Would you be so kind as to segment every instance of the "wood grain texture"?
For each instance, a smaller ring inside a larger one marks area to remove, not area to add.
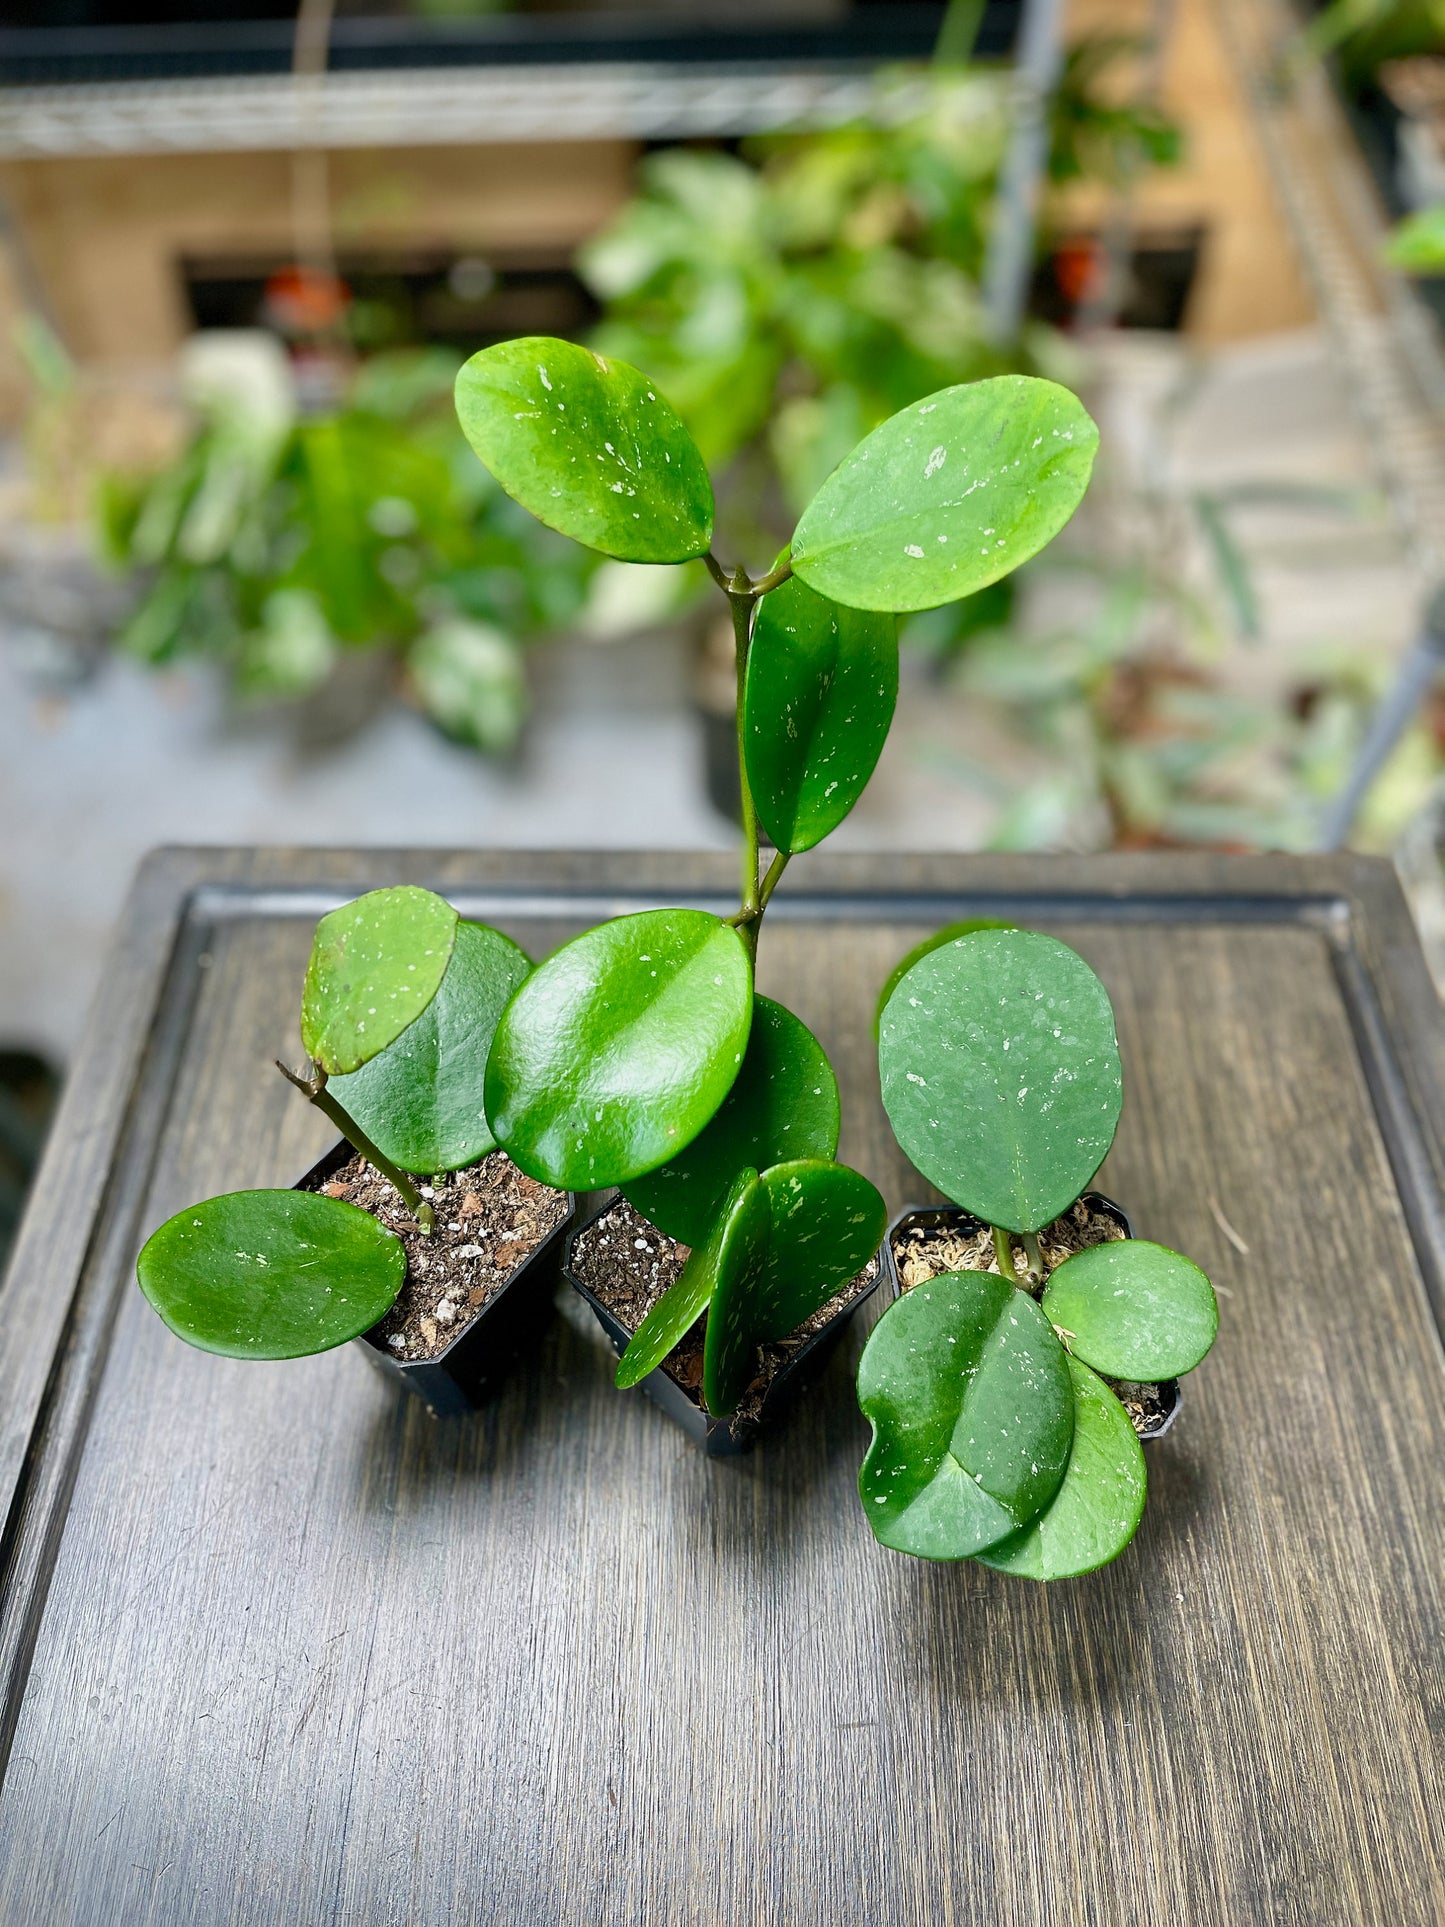
[[[77,1067],[66,1117],[81,1182],[54,1237],[45,1217],[69,1147],[56,1142],[7,1294],[3,1387],[33,1400],[4,1543],[14,1739],[0,1801],[0,1923],[148,1923],[779,1923],[1300,1923],[1426,1927],[1445,1919],[1445,1363],[1425,1284],[1436,1276],[1442,1028],[1390,873],[1352,860],[812,859],[764,932],[759,986],[802,1014],[833,1056],[845,1097],[842,1154],[900,1203],[929,1195],[894,1146],[875,1094],[872,999],[896,956],[940,922],[1003,902],[1088,955],[1115,997],[1126,1071],[1125,1121],[1101,1180],[1150,1235],[1196,1256],[1222,1288],[1222,1331],[1171,1436],[1149,1452],[1151,1502],[1136,1545],[1105,1573],[1050,1589],[884,1553],[869,1537],[853,1485],[867,1435],[851,1392],[861,1326],[788,1427],[742,1462],[706,1461],[642,1398],[612,1391],[609,1348],[574,1299],[495,1405],[468,1422],[439,1423],[377,1379],[355,1349],[284,1366],[206,1358],[170,1337],[127,1280],[135,1248],[157,1221],[206,1191],[291,1179],[326,1136],[269,1065],[290,1050],[311,919],[332,900],[384,881],[425,881],[490,914],[536,954],[607,910],[729,888],[728,859],[200,852],[154,863],[110,981],[120,1015]],[[68,1332],[48,1381],[13,1324],[21,1306],[45,1361]],[[569,919],[558,889],[587,893]]]

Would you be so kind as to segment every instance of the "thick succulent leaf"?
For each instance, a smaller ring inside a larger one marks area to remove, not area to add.
[[[1208,1352],[1218,1331],[1218,1306],[1208,1278],[1192,1261],[1161,1245],[1131,1239],[1086,1249],[1070,1258],[1051,1274],[1041,1306],[1075,1356],[1110,1377],[1149,1382],[1174,1378],[1195,1368]]]
[[[638,1210],[668,1236],[693,1247],[703,1242],[738,1171],[750,1166],[759,1171],[793,1158],[833,1159],[837,1146],[841,1113],[836,1080],[827,1057],[809,1029],[791,1012],[771,999],[756,996],[752,1024],[742,1068],[716,1116],[685,1150],[660,1168],[625,1185],[626,1195]]]
[[[981,1562],[1001,1571],[1042,1580],[1062,1579],[1090,1572],[1114,1559],[1130,1542],[1142,1516],[1147,1488],[1144,1454],[1127,1412],[1111,1390],[1081,1360],[1069,1359],[1075,1406],[1073,1444],[1063,1483],[1047,1508],[1020,1532],[976,1555]]]
[[[402,1241],[369,1214],[341,1200],[294,1190],[252,1190],[218,1196],[176,1214],[149,1237],[136,1262],[141,1290],[170,1329],[197,1348],[231,1357],[281,1360],[331,1349],[369,1329],[392,1307],[405,1277],[406,1263]]]
[[[1064,1477],[1073,1430],[1073,1399],[1066,1355],[1036,1303],[993,1272],[942,1273],[898,1298],[873,1329],[859,1365],[859,1402],[873,1429],[873,1439],[860,1473],[860,1492],[869,1524],[882,1544],[931,1559],[956,1559],[976,1553],[1022,1527],[1049,1503]]]
[[[427,1008],[442,982],[452,953],[459,914],[439,896],[419,887],[403,886],[370,892],[324,916],[318,923],[303,988],[301,1033],[304,1050],[330,1075],[355,1071],[394,1041]]]
[[[463,1169],[496,1146],[484,1110],[485,1067],[494,1029],[510,997],[531,972],[530,959],[511,939],[489,926],[461,921],[447,971],[432,1002],[386,1049],[352,1074],[332,1079],[329,1089],[380,1151],[403,1169],[416,1174]]]
[[[965,935],[923,956],[899,981],[881,1017],[879,1047],[883,1099],[898,1141],[919,1172],[960,1206],[989,1222],[1018,1232],[1037,1230],[1063,1212],[1087,1186],[1111,1145],[1122,1106],[1122,1076],[1111,1008],[1104,987],[1083,959],[1059,941],[1030,931],[1003,930]]]
[[[674,909],[637,913],[591,929],[565,945],[532,974],[513,997],[496,1028],[485,1074],[486,1113],[495,1138],[524,1172],[561,1189],[586,1190],[630,1182],[685,1149],[714,1116],[738,1074],[747,1044],[753,1004],[751,964],[737,932],[707,912]]]
[[[881,423],[834,471],[804,512],[792,542],[793,571],[821,594],[853,608],[901,612],[930,608],[972,594],[1008,573],[1042,549],[1069,520],[1087,488],[1098,441],[1098,430],[1075,396],[1052,382],[1012,374],[941,390]]]
[[[477,455],[509,494],[549,526],[606,555],[633,562],[674,563],[702,556],[711,542],[714,510],[712,488],[701,456],[677,412],[639,370],[572,343],[545,337],[526,337],[481,350],[466,363],[456,379],[456,407],[463,430]]]
[[[887,1215],[883,1200],[869,1180],[848,1167],[825,1161],[788,1161],[763,1173],[761,1183],[768,1202],[767,1260],[761,1270],[720,1272],[709,1312],[705,1348],[703,1391],[708,1410],[718,1416],[731,1413],[756,1372],[758,1345],[791,1334],[864,1266],[882,1241]]]
[[[680,1276],[639,1325],[618,1366],[616,1384],[621,1389],[632,1387],[653,1370],[685,1335],[713,1299],[720,1278],[730,1278],[745,1292],[761,1275],[766,1264],[769,1222],[768,1198],[754,1168],[739,1171],[704,1241],[691,1252]]]
[[[794,578],[762,599],[751,643],[744,690],[744,742],[748,779],[759,818],[776,848],[791,854],[814,847],[839,824],[855,804],[873,773],[892,719],[898,691],[898,645],[894,617],[838,606]]]
[[[1010,929],[1017,927],[1006,920],[980,918],[960,920],[943,927],[911,949],[898,961],[883,984],[875,1007],[874,1034],[877,1039],[883,1012],[897,984],[918,960],[932,951],[965,936],[982,931]]]

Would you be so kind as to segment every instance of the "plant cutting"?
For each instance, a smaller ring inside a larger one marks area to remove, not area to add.
[[[532,967],[522,950],[499,930],[463,920],[440,895],[410,886],[374,891],[324,916],[317,927],[302,993],[300,1033],[311,1063],[304,1072],[277,1067],[342,1133],[342,1142],[293,1189],[256,1189],[218,1196],[179,1212],[150,1236],[137,1261],[139,1285],[167,1326],[194,1346],[231,1357],[281,1359],[310,1355],[365,1336],[369,1356],[442,1411],[466,1405],[490,1382],[540,1294],[516,1285],[556,1244],[573,1207],[567,1197],[518,1171],[497,1147],[485,1118],[482,1089],[488,1048],[501,1010]]]
[[[1012,375],[943,389],[889,417],[841,461],[806,506],[782,555],[759,576],[715,556],[713,481],[683,421],[649,378],[628,364],[560,340],[530,337],[479,352],[457,379],[458,416],[472,447],[505,491],[550,527],[620,562],[704,566],[731,609],[736,661],[736,727],[742,832],[740,904],[725,917],[694,907],[662,908],[619,918],[575,937],[522,982],[498,1021],[485,1074],[489,1128],[517,1166],[540,1182],[573,1192],[619,1187],[622,1195],[572,1238],[569,1267],[622,1352],[618,1384],[642,1384],[674,1408],[680,1396],[710,1450],[735,1447],[757,1423],[782,1365],[845,1315],[877,1277],[868,1270],[884,1226],[883,1202],[867,1179],[837,1163],[837,1086],[819,1043],[796,1016],[753,990],[761,922],[790,860],[825,839],[858,800],[878,760],[897,696],[897,613],[937,606],[987,587],[1039,550],[1069,518],[1087,486],[1098,434],[1076,397],[1051,382]],[[764,868],[762,833],[775,850]]]
[[[1070,947],[1043,934],[1000,927],[960,927],[919,948],[887,991],[878,1029],[883,1104],[901,1146],[920,1173],[956,1203],[957,1211],[905,1213],[889,1240],[900,1293],[873,1330],[860,1362],[857,1394],[874,1434],[859,1480],[868,1522],[883,1545],[935,1561],[973,1557],[1000,1570],[1046,1580],[1087,1573],[1119,1555],[1143,1515],[1147,1476],[1138,1434],[1156,1429],[1163,1387],[1200,1363],[1218,1331],[1215,1295],[1202,1270],[1169,1248],[1133,1238],[1119,1208],[1087,1189],[1114,1139],[1122,1104],[1122,1073],[1111,1005],[1100,979]]]

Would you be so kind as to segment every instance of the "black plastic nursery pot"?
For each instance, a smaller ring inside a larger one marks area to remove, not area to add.
[[[682,1428],[689,1438],[711,1457],[738,1456],[750,1450],[762,1433],[776,1427],[796,1398],[816,1376],[841,1337],[848,1321],[877,1287],[883,1276],[884,1254],[875,1255],[875,1276],[777,1367],[756,1410],[723,1418],[709,1414],[698,1395],[660,1365],[639,1382],[639,1389]],[[562,1260],[563,1275],[591,1309],[619,1357],[635,1335],[577,1274],[573,1261],[577,1241],[618,1203],[622,1193],[614,1191],[569,1232]]]
[[[965,1238],[989,1232],[985,1222],[955,1206],[905,1208],[889,1224],[882,1251],[882,1259],[891,1297],[895,1299],[905,1290],[898,1271],[897,1246],[911,1231],[933,1232],[944,1229]],[[1183,1399],[1178,1379],[1171,1379],[1152,1388],[1158,1408],[1150,1410],[1144,1424],[1136,1426],[1141,1441],[1148,1442],[1162,1438],[1175,1423]],[[1099,1192],[1087,1191],[1078,1202],[1094,1213],[1113,1220],[1127,1239],[1136,1236],[1130,1215],[1118,1203]],[[1041,1236],[1047,1236],[1047,1226]]]
[[[576,1213],[576,1197],[568,1192],[564,1215],[538,1246],[517,1264],[501,1287],[483,1304],[444,1349],[427,1359],[408,1360],[394,1357],[371,1331],[353,1341],[381,1374],[422,1399],[436,1417],[463,1415],[479,1406],[498,1389],[516,1355],[539,1336],[552,1312],[564,1241]],[[298,1190],[317,1190],[356,1156],[350,1143],[342,1139],[295,1184]]]

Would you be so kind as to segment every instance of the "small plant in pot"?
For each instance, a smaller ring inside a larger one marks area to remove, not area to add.
[[[1077,398],[1052,383],[1013,375],[944,389],[890,417],[840,463],[807,505],[782,556],[757,578],[713,554],[714,487],[682,419],[642,372],[564,341],[528,337],[474,355],[457,380],[458,415],[471,445],[503,489],[547,525],[616,560],[657,565],[702,562],[729,604],[736,645],[736,729],[742,832],[740,904],[729,916],[681,906],[620,917],[568,942],[521,984],[497,1023],[484,1093],[490,1129],[521,1171],[562,1190],[622,1192],[570,1239],[568,1267],[620,1351],[619,1385],[643,1384],[711,1451],[737,1449],[774,1413],[785,1369],[832,1332],[872,1284],[885,1207],[869,1180],[837,1163],[837,1087],[819,1043],[795,1015],[754,992],[759,927],[790,859],[820,843],[847,815],[871,776],[891,722],[898,680],[896,615],[972,595],[1038,552],[1068,520],[1087,486],[1098,434]],[[764,868],[761,832],[775,849]]]
[[[1073,949],[1048,936],[1007,927],[956,926],[910,956],[885,991],[878,1032],[883,1099],[898,1141],[917,1169],[959,1208],[905,1213],[889,1234],[898,1295],[873,1330],[860,1362],[857,1391],[874,1436],[859,1477],[864,1509],[876,1537],[891,1548],[938,1561],[974,1557],[1002,1571],[1048,1580],[1086,1573],[1116,1557],[1131,1540],[1145,1506],[1146,1472],[1139,1438],[1162,1431],[1177,1398],[1177,1378],[1201,1362],[1217,1334],[1217,1302],[1204,1272],[1174,1251],[1132,1237],[1127,1217],[1109,1200],[1086,1190],[1113,1141],[1122,1106],[1122,1075],[1112,1010],[1102,982]]]
[[[200,1349],[235,1357],[278,1360],[315,1354],[360,1337],[371,1360],[442,1413],[466,1409],[495,1384],[520,1339],[546,1308],[573,1200],[518,1171],[493,1139],[482,1104],[486,1057],[498,1016],[532,964],[500,930],[463,920],[444,899],[425,889],[402,887],[371,892],[320,919],[301,996],[301,1036],[312,1063],[305,1074],[279,1068],[341,1131],[343,1140],[292,1189],[256,1189],[215,1197],[176,1214],[152,1235],[137,1260],[140,1287],[169,1328]]]

